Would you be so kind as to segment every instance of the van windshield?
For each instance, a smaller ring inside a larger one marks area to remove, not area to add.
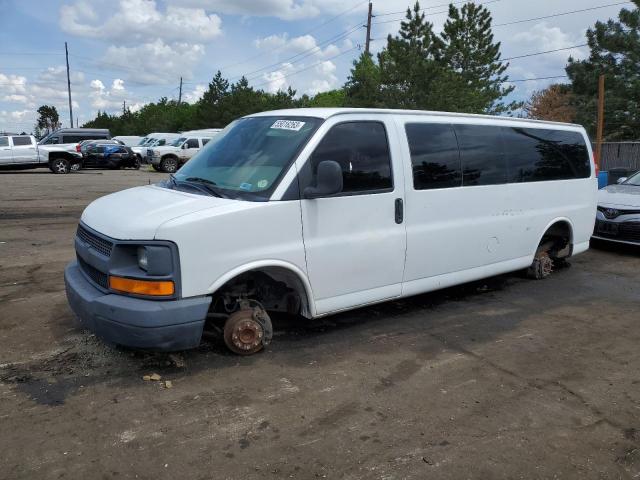
[[[321,123],[321,119],[309,117],[287,117],[264,116],[239,119],[232,123],[217,135],[198,153],[174,175],[178,181],[194,181],[205,182],[220,190],[232,191],[235,197],[250,194],[247,198],[256,197],[267,199],[272,193],[280,178]]]
[[[631,176],[625,181],[624,180],[623,184],[626,185],[640,186],[640,172],[637,173]]]

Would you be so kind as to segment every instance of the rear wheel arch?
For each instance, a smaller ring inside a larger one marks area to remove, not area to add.
[[[537,248],[538,248],[548,241],[554,241],[554,248],[561,251],[560,259],[571,255],[574,241],[574,230],[572,222],[567,217],[559,217],[548,223],[538,241]]]

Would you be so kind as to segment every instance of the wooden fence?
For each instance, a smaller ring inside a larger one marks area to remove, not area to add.
[[[640,170],[640,142],[613,142],[609,143],[603,143],[602,158],[600,169],[606,171],[612,168],[626,168],[632,170]]]

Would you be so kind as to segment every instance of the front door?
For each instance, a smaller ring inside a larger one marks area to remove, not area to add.
[[[325,198],[301,199],[303,231],[308,273],[315,300],[317,314],[329,313],[399,296],[401,291],[406,245],[406,234],[401,212],[404,195],[404,184],[396,131],[391,121],[363,115],[349,121],[330,119],[321,128],[320,133],[324,135],[307,161],[302,167],[300,176],[301,190],[312,184],[320,161],[331,160],[338,162],[342,168],[344,185],[341,193]]]
[[[8,164],[12,163],[12,151],[11,147],[9,143],[9,137],[5,136],[0,136],[0,165],[4,164]]]
[[[11,138],[13,145],[12,151],[13,159],[13,163],[33,163],[37,162],[37,156],[35,144],[32,141],[31,137],[25,136],[13,136]]]
[[[188,138],[184,144],[183,143],[184,147],[181,151],[180,156],[182,162],[186,162],[191,158],[199,151],[200,147],[199,140],[196,138]]]

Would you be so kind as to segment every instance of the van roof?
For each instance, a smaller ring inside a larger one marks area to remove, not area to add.
[[[503,121],[516,121],[526,123],[533,123],[546,124],[560,126],[583,127],[580,125],[576,124],[538,120],[500,116],[446,112],[415,110],[391,109],[359,108],[300,108],[298,109],[285,109],[268,111],[247,115],[247,117],[272,116],[282,115],[283,116],[304,116],[315,117],[325,119],[339,115],[359,113],[385,114],[406,115],[419,115],[455,118],[488,119]]]
[[[52,133],[76,133],[80,134],[85,133],[109,133],[109,129],[89,128],[61,128]]]

